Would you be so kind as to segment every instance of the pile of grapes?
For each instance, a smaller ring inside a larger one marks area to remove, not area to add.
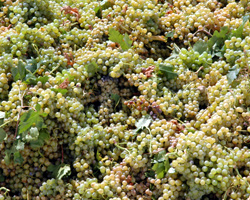
[[[0,0],[0,200],[16,200],[20,199],[35,200],[202,200],[250,200],[250,7],[249,0],[68,0]]]

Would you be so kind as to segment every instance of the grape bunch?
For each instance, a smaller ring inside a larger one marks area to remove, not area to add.
[[[0,0],[0,199],[15,200],[69,200],[106,199],[115,200],[235,200],[246,200],[250,198],[250,61],[250,2],[246,0],[201,1],[191,0],[178,1],[154,0],[61,0]]]

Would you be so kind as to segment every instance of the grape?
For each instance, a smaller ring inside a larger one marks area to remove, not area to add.
[[[112,1],[54,1],[42,0],[14,2],[9,0],[0,2],[0,104],[0,188],[0,199],[140,199],[224,199],[248,199],[250,195],[249,183],[250,151],[248,146],[250,127],[250,95],[249,69],[250,43],[248,17],[250,4],[246,1],[188,1],[137,0],[127,1],[116,0]],[[111,35],[111,29],[117,31],[116,40]]]

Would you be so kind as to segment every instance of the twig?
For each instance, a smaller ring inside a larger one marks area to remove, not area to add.
[[[201,69],[203,69],[203,66],[202,66],[194,73],[198,74]]]
[[[207,34],[212,37],[212,34],[211,33],[207,31],[203,28],[204,29],[198,30],[192,35],[194,36],[199,32],[203,32]]]

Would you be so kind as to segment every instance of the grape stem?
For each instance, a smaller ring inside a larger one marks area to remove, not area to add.
[[[199,30],[198,30],[192,35],[194,36],[199,32],[203,32],[207,34],[212,37],[212,34],[204,29],[204,26],[203,29]]]
[[[15,131],[15,135],[14,138],[16,138],[19,124],[20,120],[20,116],[22,111],[23,105],[23,98],[25,94],[25,90],[21,96],[21,94],[20,87],[19,89],[19,99],[21,103],[21,106],[20,110],[18,114],[16,127]]]
[[[6,191],[4,193],[5,196],[7,192],[8,193],[10,190],[5,187],[0,187],[0,191],[2,190]]]
[[[150,140],[150,145],[149,149],[150,157],[152,157],[152,134],[149,128],[147,126],[146,128],[149,132],[151,137]]]
[[[14,121],[12,120],[10,120],[6,122],[1,125],[0,126],[1,129],[3,127],[10,122]]]
[[[130,151],[126,148],[122,147],[116,143],[113,144],[116,146],[116,147],[126,151],[130,154]]]

